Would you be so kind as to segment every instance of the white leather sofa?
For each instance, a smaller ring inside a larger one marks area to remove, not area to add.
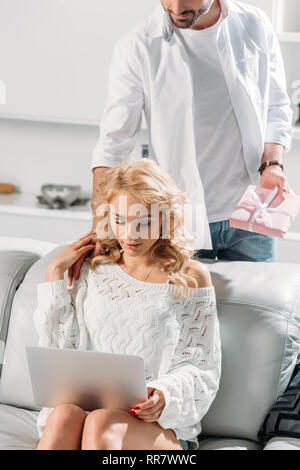
[[[300,264],[290,264],[220,261],[212,262],[207,261],[216,291],[222,343],[222,378],[216,399],[202,422],[202,433],[199,437],[201,450],[262,450],[257,438],[258,431],[268,411],[288,384],[299,354],[300,342]],[[37,345],[37,335],[33,325],[32,315],[37,303],[36,292],[37,283],[44,282],[45,269],[50,261],[64,246],[59,246],[42,257],[37,254],[23,251],[0,251],[0,354],[5,349],[0,379],[0,449],[35,449],[38,440],[36,421],[38,410],[34,404],[25,354],[25,345]],[[276,437],[267,443],[263,450],[300,450],[300,438]]]

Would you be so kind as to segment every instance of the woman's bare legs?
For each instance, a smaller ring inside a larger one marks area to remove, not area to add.
[[[181,442],[177,439],[173,429],[164,429],[156,422],[145,422],[137,417],[131,416],[128,412],[118,409],[99,409],[90,413],[86,418],[83,429],[82,438],[82,449],[87,450],[183,450]]]
[[[54,408],[47,420],[43,434],[36,449],[39,450],[74,450],[81,449],[81,440],[84,423],[87,415],[80,407],[70,404],[63,404],[65,405],[60,405]]]

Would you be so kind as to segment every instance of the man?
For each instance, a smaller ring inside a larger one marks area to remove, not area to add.
[[[283,172],[284,152],[291,148],[292,112],[286,89],[285,75],[279,44],[272,26],[264,12],[245,3],[232,0],[162,0],[149,19],[117,41],[111,65],[109,80],[109,94],[100,126],[101,135],[93,153],[92,165],[95,188],[105,175],[106,169],[130,158],[141,123],[142,113],[144,109],[150,141],[150,156],[171,174],[178,186],[187,191],[189,200],[201,215],[196,238],[197,257],[214,258],[232,260],[275,261],[274,241],[272,237],[230,227],[228,218],[249,184],[272,189],[276,186],[283,199],[290,190],[287,179]],[[75,279],[80,269],[80,261],[75,267]]]

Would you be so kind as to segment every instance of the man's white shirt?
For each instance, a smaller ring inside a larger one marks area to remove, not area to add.
[[[218,22],[209,28],[198,30],[175,28],[175,32],[180,36],[185,46],[189,57],[191,71],[195,89],[195,117],[196,157],[198,169],[202,180],[204,191],[207,213],[209,222],[215,222],[228,219],[250,182],[249,176],[244,161],[241,134],[233,108],[218,55],[216,39],[218,30],[223,19],[221,14]]]
[[[203,82],[197,83],[190,62],[190,55],[183,40],[176,32],[168,14],[160,4],[148,19],[117,41],[110,68],[108,97],[100,124],[100,137],[93,151],[92,168],[99,166],[111,167],[133,158],[132,154],[141,125],[144,110],[149,140],[149,156],[170,174],[178,186],[186,192],[188,202],[192,204],[195,216],[188,228],[193,237],[190,246],[195,249],[212,249],[208,215],[209,211],[210,220],[224,216],[223,196],[229,201],[234,196],[236,201],[241,197],[243,183],[259,185],[260,178],[257,172],[266,142],[280,143],[288,151],[291,145],[292,125],[292,111],[286,89],[285,73],[279,43],[270,21],[262,10],[234,0],[219,0],[222,8],[222,20],[216,29],[216,49],[220,65],[226,85],[221,96],[230,108],[224,129],[231,124],[231,139],[218,143],[216,129],[212,140],[214,150],[210,151],[207,141],[204,145],[207,159],[204,165],[205,153],[201,153],[205,129],[199,129],[198,123],[200,107],[195,104]],[[224,179],[224,172],[217,172],[218,165],[222,165],[223,154],[227,164],[231,151],[229,145],[233,146],[230,168],[226,167],[226,177],[235,183],[230,194],[228,180]],[[225,117],[223,103],[217,103],[218,111]],[[236,122],[238,126],[242,143],[241,148]],[[228,192],[224,196],[220,191],[221,187]],[[216,73],[213,78],[221,80],[221,76]],[[217,197],[212,202],[213,191]],[[204,168],[211,163],[210,169]]]

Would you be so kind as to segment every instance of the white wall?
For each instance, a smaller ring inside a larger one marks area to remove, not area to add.
[[[106,101],[106,92],[108,81],[108,71],[116,40],[134,28],[148,17],[159,4],[158,0],[148,0],[144,2],[138,0],[105,2],[101,0],[0,0],[0,79],[6,83],[6,105],[0,107],[0,116],[6,118],[36,119],[40,121],[69,123],[92,124],[97,125]]]

